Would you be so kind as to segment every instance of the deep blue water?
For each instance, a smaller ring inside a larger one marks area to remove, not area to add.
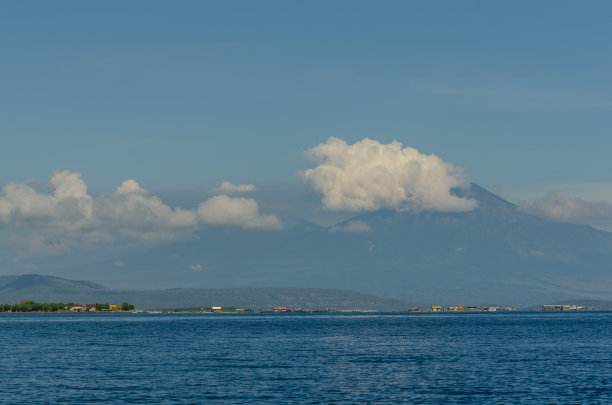
[[[80,314],[68,315],[0,314],[1,359],[0,401],[6,403],[274,403],[612,403],[612,312],[558,313],[297,315],[184,315]]]

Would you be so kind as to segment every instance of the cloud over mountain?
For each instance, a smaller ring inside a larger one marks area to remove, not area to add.
[[[413,211],[428,210],[451,212],[469,211],[477,206],[477,201],[456,196],[451,191],[456,188],[465,188],[469,186],[469,182],[462,168],[457,168],[434,155],[425,155],[410,147],[403,148],[401,143],[396,141],[386,144],[366,138],[350,146],[343,140],[332,137],[325,142],[307,151],[307,156],[318,165],[313,169],[304,170],[301,174],[315,189],[323,194],[323,207],[328,210],[337,211],[375,211],[381,209],[409,210]]]
[[[224,195],[220,195],[211,198],[200,204],[197,210],[197,214],[203,224],[215,226],[235,226],[248,229],[263,229],[278,230],[282,229],[282,224],[276,216],[272,215],[260,215],[257,202],[253,199],[245,198],[235,198]]]
[[[539,199],[521,205],[522,210],[550,220],[579,224],[586,224],[606,228],[612,227],[612,204],[605,202],[599,202],[589,201],[579,198],[570,197],[563,193],[559,192],[553,192]]]
[[[67,251],[74,247],[87,247],[107,243],[119,237],[144,240],[171,239],[181,232],[187,232],[210,226],[225,226],[249,229],[282,229],[282,223],[275,215],[260,215],[257,201],[246,198],[235,198],[223,195],[213,197],[201,203],[196,210],[188,210],[177,207],[170,207],[144,189],[133,179],[125,180],[114,193],[104,193],[94,197],[88,194],[87,187],[80,173],[65,171],[55,171],[50,178],[51,193],[39,191],[29,184],[7,184],[0,194],[0,221],[15,228],[35,229],[27,237],[27,244],[31,253],[53,254]]]

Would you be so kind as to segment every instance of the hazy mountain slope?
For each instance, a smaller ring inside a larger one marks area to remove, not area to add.
[[[270,309],[274,306],[285,306],[315,309],[351,309],[389,311],[396,311],[408,308],[410,304],[398,300],[382,298],[350,291],[333,289],[283,288],[206,289],[185,288],[160,290],[112,290],[98,284],[82,281],[69,280],[57,277],[38,275],[25,275],[14,278],[13,282],[0,287],[0,303],[13,303],[26,299],[42,302],[111,303],[119,304],[126,301],[141,309],[217,306],[230,306],[255,309]]]
[[[14,281],[20,277],[18,276],[0,276],[0,287],[1,287]]]
[[[612,234],[594,229],[590,227],[550,222],[522,213],[513,205],[474,185],[470,194],[480,202],[479,208],[471,212],[450,214],[425,212],[416,214],[392,212],[370,213],[357,217],[375,230],[368,235],[376,248],[377,262],[384,263],[388,257],[387,274],[410,274],[411,280],[427,291],[442,289],[441,293],[471,300],[501,301],[520,304],[524,300],[538,301],[566,295],[575,296],[611,297]],[[411,289],[416,299],[420,299],[420,292]]]
[[[567,298],[612,299],[612,234],[586,226],[550,222],[521,212],[517,207],[476,185],[464,194],[479,200],[479,207],[471,212],[455,213],[378,211],[363,214],[329,229],[299,223],[281,232],[266,232],[219,229],[202,231],[194,239],[156,248],[145,254],[118,258],[126,267],[116,268],[111,261],[73,269],[71,273],[53,272],[75,278],[89,278],[114,286],[148,288],[183,286],[187,285],[207,288],[284,286],[340,288],[393,297],[407,301],[447,304],[505,304],[523,307],[544,302],[552,302]],[[360,233],[340,231],[355,219],[368,225],[373,231]]]
[[[61,294],[67,291],[69,292],[77,290],[85,292],[90,291],[99,291],[106,290],[106,287],[99,284],[87,281],[82,281],[68,280],[58,277],[33,274],[19,276],[9,276],[11,280],[6,283],[0,284],[1,291],[31,291],[34,289],[43,293],[54,293]]]

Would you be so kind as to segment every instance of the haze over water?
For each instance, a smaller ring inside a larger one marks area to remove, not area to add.
[[[598,403],[612,401],[612,383],[610,340],[612,336],[612,313],[608,312],[575,313],[296,315],[170,315],[0,314],[0,337],[4,343],[2,352],[4,375],[0,382],[3,403],[194,403],[213,402],[236,403],[536,403]]]

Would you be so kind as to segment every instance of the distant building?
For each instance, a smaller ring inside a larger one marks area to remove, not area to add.
[[[217,306],[213,306],[212,309],[213,312],[221,312],[222,308],[223,307]]]
[[[120,307],[116,305],[109,305],[109,310],[112,311],[119,311],[120,309]]]
[[[274,307],[273,310],[275,312],[292,312],[293,310],[293,308],[289,307]]]
[[[547,311],[574,311],[585,310],[586,308],[582,306],[573,305],[561,304],[545,304],[547,305],[542,305],[542,310]]]
[[[433,312],[439,312],[441,311],[441,307],[439,306],[432,306],[431,308]]]

